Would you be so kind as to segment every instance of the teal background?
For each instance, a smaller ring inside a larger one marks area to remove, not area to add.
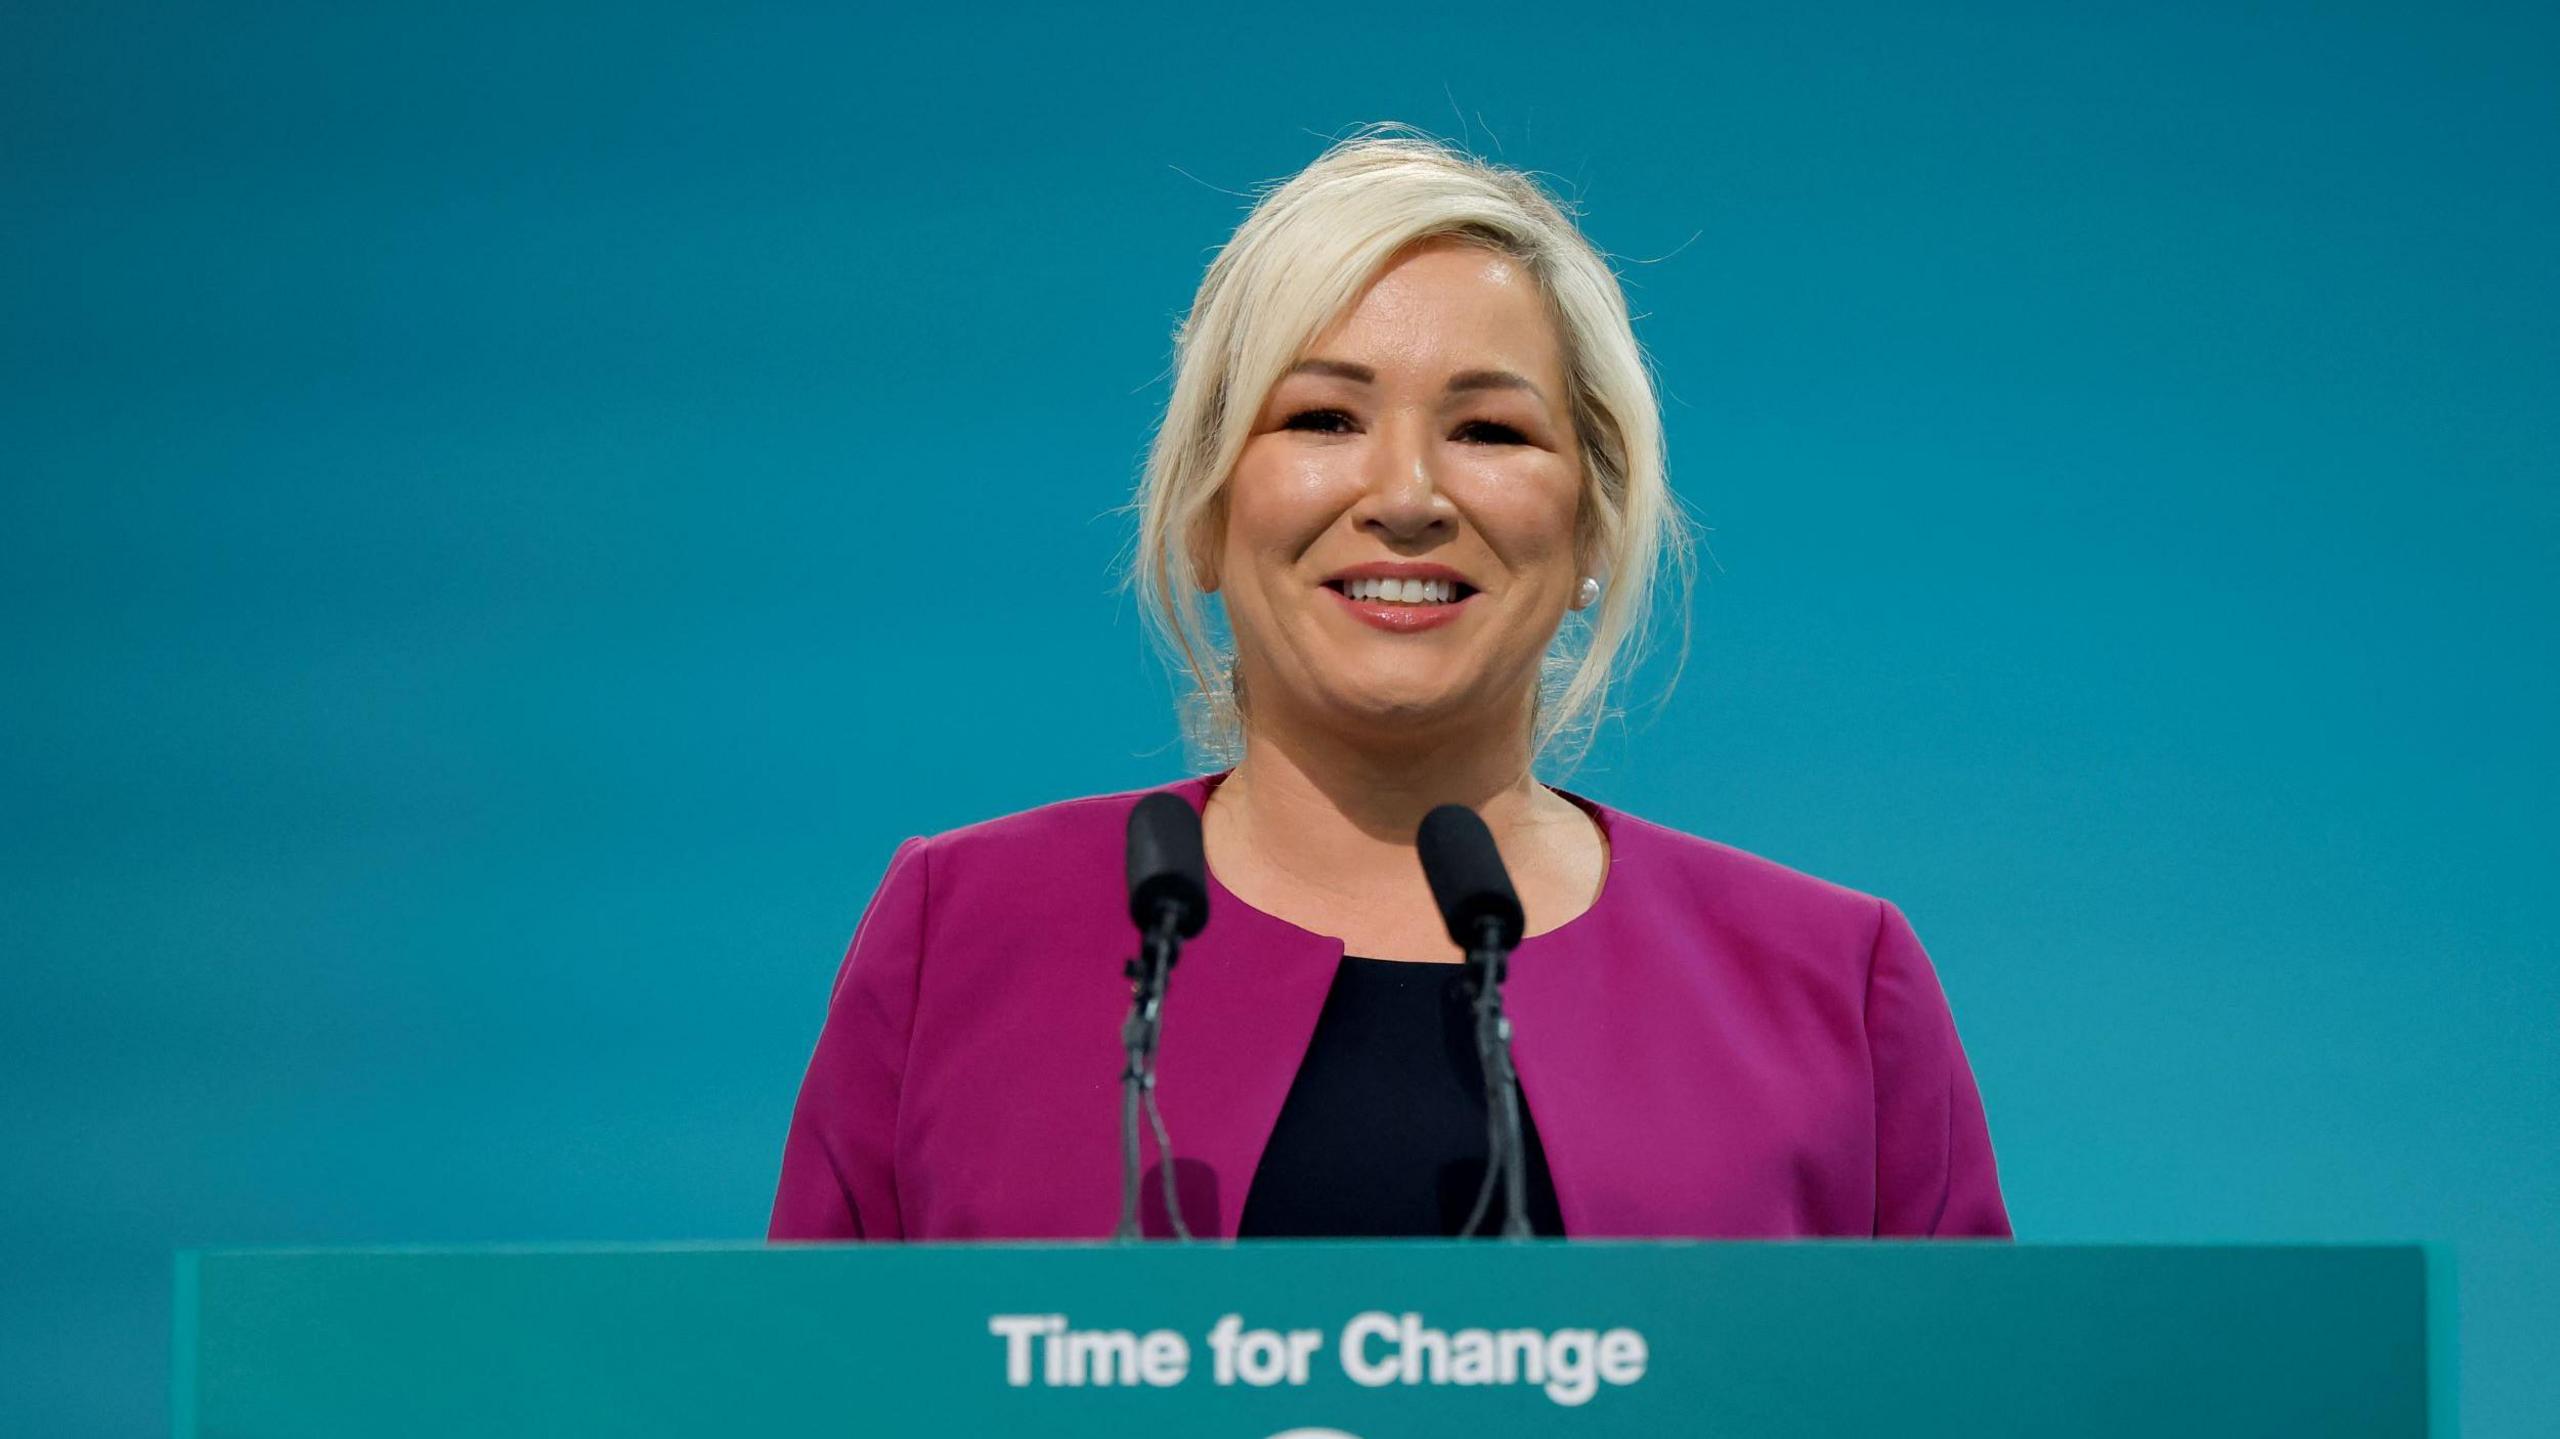
[[[1664,382],[1675,482],[1713,533],[1688,666],[1668,706],[1640,708],[1571,782],[1592,795],[1897,901],[1933,951],[1978,1073],[2018,1231],[2036,1241],[2428,1239],[2459,1255],[2463,1415],[2475,1436],[2543,1434],[2560,1408],[2560,981],[2548,929],[2560,500],[2560,14],[2548,6],[1646,7],[955,12],[727,7],[18,5],[0,20],[0,1433],[135,1436],[165,1422],[171,1250],[201,1244],[736,1238],[760,1233],[789,1103],[845,939],[897,839],[1049,800],[1177,775],[1168,692],[1110,575],[1179,313],[1249,192],[1359,121],[1407,119],[1555,176],[1620,263]]]

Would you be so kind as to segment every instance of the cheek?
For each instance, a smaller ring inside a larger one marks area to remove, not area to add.
[[[1579,484],[1572,475],[1512,476],[1503,484],[1480,489],[1472,509],[1484,539],[1508,569],[1523,573],[1551,566],[1567,570],[1575,567],[1580,503]]]
[[[1249,454],[1231,478],[1228,496],[1227,553],[1230,564],[1248,566],[1290,561],[1314,544],[1357,492],[1356,476],[1347,482],[1317,458],[1301,456],[1284,462]]]

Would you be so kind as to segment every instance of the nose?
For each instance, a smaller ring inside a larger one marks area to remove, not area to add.
[[[1408,546],[1440,537],[1456,528],[1456,509],[1440,485],[1426,423],[1381,423],[1365,458],[1365,488],[1354,515],[1358,526],[1396,545]]]

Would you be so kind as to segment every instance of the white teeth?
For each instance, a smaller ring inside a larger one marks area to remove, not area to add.
[[[1344,591],[1349,598],[1366,601],[1415,604],[1439,604],[1455,602],[1457,589],[1453,582],[1440,580],[1362,578],[1345,582]]]

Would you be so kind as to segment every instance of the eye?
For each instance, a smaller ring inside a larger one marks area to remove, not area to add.
[[[1346,426],[1350,423],[1350,416],[1337,409],[1312,409],[1293,414],[1283,424],[1284,429],[1309,430],[1320,433],[1343,433],[1341,429],[1335,428],[1333,422]]]
[[[1347,433],[1356,422],[1345,412],[1331,407],[1299,411],[1289,416],[1282,424],[1282,429],[1329,434]],[[1479,436],[1484,443],[1499,445],[1522,445],[1528,443],[1524,434],[1512,426],[1492,421],[1478,420],[1462,425],[1457,433],[1461,436]]]

